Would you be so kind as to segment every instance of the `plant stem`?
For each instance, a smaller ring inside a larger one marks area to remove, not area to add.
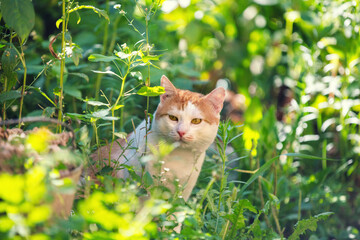
[[[145,126],[146,133],[145,138],[145,152],[147,152],[147,147],[148,129],[148,121],[149,103],[149,96],[147,96],[146,99],[146,107]],[[145,14],[146,28],[146,52],[148,57],[150,53],[149,38],[149,34],[148,27],[150,16],[148,18]],[[148,62],[148,76],[145,83],[148,88],[150,85],[150,65]],[[148,14],[152,13],[151,12],[150,10]]]
[[[18,126],[20,129],[21,125],[22,111],[23,107],[23,103],[25,91],[26,81],[27,73],[27,69],[24,54],[22,44],[20,44],[20,48],[21,52],[20,55],[20,59],[22,63],[24,71],[23,82],[23,84],[21,94],[20,106],[19,113],[19,122]]]
[[[283,239],[283,235],[279,221],[277,216],[277,212],[275,207],[273,205],[272,207],[272,211],[273,215],[277,230],[281,238],[282,239]]]
[[[58,121],[61,122],[62,122],[63,118],[62,111],[63,113],[63,87],[64,79],[65,59],[65,41],[66,21],[66,15],[65,0],[63,0],[62,3],[62,16],[63,20],[62,25],[62,32],[61,49],[62,53],[60,71],[60,91],[59,104]],[[62,130],[61,125],[58,125],[58,132],[61,132]]]
[[[323,147],[322,145],[322,167],[324,171],[327,167],[327,158],[326,160],[327,155],[327,151],[326,147],[327,145],[327,141],[325,138],[322,143]]]
[[[212,187],[215,182],[216,179],[213,177],[208,184],[205,190],[199,203],[199,206],[196,211],[196,216],[198,220],[198,222],[202,222],[200,218],[200,211],[202,208],[203,203],[205,199],[206,198],[209,191]]]
[[[2,120],[5,121],[6,119],[6,101],[4,101],[3,106],[2,112],[3,116]],[[7,78],[5,78],[4,89],[3,93],[4,92],[6,92],[7,88]],[[4,128],[5,130],[5,125]]]
[[[113,117],[115,117],[115,109],[119,102],[123,94],[125,82],[128,74],[130,73],[130,63],[131,65],[130,61],[127,66],[127,70],[125,74],[122,78],[122,82],[120,92],[118,97],[111,110],[112,116]],[[109,165],[110,167],[111,159],[111,155],[112,149],[115,139],[115,120],[112,120],[112,139],[110,147],[109,156]]]
[[[107,51],[108,34],[109,26],[108,22],[105,22],[104,32],[103,41],[103,47],[101,53],[103,55],[105,55]],[[101,87],[102,77],[103,75],[98,73],[95,86],[95,99],[97,100],[99,99],[100,85]],[[109,0],[106,0],[106,11],[109,12]],[[102,61],[100,64],[100,69],[102,72],[104,68],[104,64]]]
[[[298,205],[298,221],[300,221],[301,217],[301,213],[302,199],[302,192],[300,189],[299,194],[299,198],[298,202],[299,200]]]
[[[264,200],[262,187],[261,182],[262,177],[260,175],[258,179],[258,184],[259,192],[261,203],[262,208],[263,210],[265,206],[265,202]],[[267,216],[265,214],[264,217],[266,224],[269,227],[267,228],[271,228],[271,225],[269,220]],[[258,156],[256,159],[257,165],[258,170],[260,167],[260,162]],[[250,156],[252,159],[252,156],[250,152]]]

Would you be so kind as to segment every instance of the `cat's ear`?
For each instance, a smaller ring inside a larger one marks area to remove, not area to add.
[[[164,74],[161,78],[161,86],[164,87],[165,91],[165,93],[161,95],[160,96],[160,100],[163,101],[168,97],[176,93],[176,88]]]
[[[223,107],[223,103],[225,99],[226,93],[224,88],[222,87],[221,87],[214,89],[214,90],[205,96],[205,100],[206,99],[211,102],[212,105],[217,114],[219,114],[221,111]]]

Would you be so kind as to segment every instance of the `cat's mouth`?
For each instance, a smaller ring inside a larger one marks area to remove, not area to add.
[[[180,145],[178,146],[181,148],[188,148],[192,146],[191,141],[188,140],[183,138],[180,138],[175,141],[175,142]]]

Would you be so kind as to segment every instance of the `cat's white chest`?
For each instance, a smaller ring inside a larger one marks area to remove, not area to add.
[[[166,172],[170,172],[173,176],[179,180],[182,185],[189,177],[194,171],[200,171],[196,167],[198,161],[200,156],[200,154],[188,150],[176,149],[172,152],[165,158],[164,163],[161,170]]]
[[[195,152],[190,151],[185,149],[176,149],[172,152],[162,160],[159,161],[155,159],[149,163],[146,168],[149,173],[161,184],[167,187],[173,191],[177,188],[180,189],[185,200],[187,200],[190,195],[192,190],[195,185],[201,170],[205,155],[205,153]]]

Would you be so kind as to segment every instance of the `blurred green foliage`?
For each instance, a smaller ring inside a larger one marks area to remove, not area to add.
[[[228,129],[231,136],[244,135],[230,142],[234,154],[209,155],[195,193],[203,193],[209,183],[214,169],[224,169],[220,179],[230,178],[228,182],[215,180],[202,202],[206,208],[200,221],[197,215],[187,218],[189,226],[217,236],[231,236],[244,233],[245,229],[234,232],[229,228],[219,228],[218,224],[235,224],[233,209],[249,220],[240,219],[237,226],[252,226],[245,230],[247,235],[259,240],[266,231],[279,234],[279,228],[285,238],[292,235],[296,221],[305,218],[312,222],[322,212],[335,212],[325,224],[319,223],[316,232],[302,236],[307,239],[359,239],[360,183],[359,163],[360,149],[360,96],[359,67],[360,45],[360,3],[352,0],[306,0],[296,1],[274,0],[170,0],[162,1],[161,9],[152,8],[153,1],[106,1],[82,1],[80,5],[95,6],[98,12],[105,11],[109,21],[89,8],[74,12],[69,19],[67,38],[67,55],[64,76],[64,111],[66,121],[72,120],[76,129],[87,123],[93,126],[93,135],[102,140],[114,134],[132,131],[132,126],[145,117],[144,110],[153,111],[158,103],[155,97],[149,101],[145,96],[156,95],[162,90],[156,88],[162,74],[166,74],[176,86],[205,93],[217,85],[226,85],[230,93],[222,114],[243,127]],[[34,1],[35,15],[35,26],[23,48],[27,67],[27,76],[23,116],[58,116],[60,62],[49,53],[50,39],[61,31],[57,26],[61,17],[60,1]],[[18,29],[8,22],[3,13],[0,28],[1,77],[0,100],[3,118],[15,118],[19,116],[21,85],[18,80],[25,71],[19,60],[20,46],[26,34],[22,31],[20,41],[9,28]],[[122,79],[114,76],[126,73],[126,66],[115,58],[124,59],[123,43],[128,48],[126,54],[138,52],[139,65],[134,67],[124,83],[124,95],[121,94]],[[270,168],[241,194],[236,189],[250,179],[249,173],[234,170],[254,171],[272,160]],[[111,119],[98,109],[112,106],[117,100],[118,96],[122,96],[119,109]],[[247,198],[250,202],[246,211],[235,204],[226,210],[226,201],[231,201],[234,191],[234,202]],[[274,196],[278,199],[278,208],[270,207],[265,212],[266,202],[275,204]],[[52,45],[55,52],[61,52],[60,40],[56,40]],[[225,160],[237,159],[227,168],[222,168]],[[314,156],[313,160],[290,152]],[[110,124],[116,118],[121,120],[115,127]],[[251,211],[251,204],[258,211]],[[196,234],[185,227],[189,234]],[[214,213],[223,215],[215,218]],[[203,238],[209,237],[196,232]]]

